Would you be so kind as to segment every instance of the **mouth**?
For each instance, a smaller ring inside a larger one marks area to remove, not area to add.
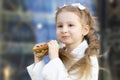
[[[65,39],[69,38],[69,36],[62,36],[63,39]]]

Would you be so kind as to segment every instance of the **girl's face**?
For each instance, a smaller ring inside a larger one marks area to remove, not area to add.
[[[67,45],[72,44],[78,44],[82,41],[83,37],[82,35],[84,30],[83,29],[82,24],[81,24],[79,16],[78,17],[75,13],[71,12],[69,12],[65,11],[67,12],[62,12],[57,15],[56,26],[56,32],[58,39],[59,40],[63,43]]]

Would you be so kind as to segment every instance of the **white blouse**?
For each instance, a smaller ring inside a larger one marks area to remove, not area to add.
[[[68,74],[67,70],[69,69],[63,64],[63,63],[59,57],[54,59],[50,60],[46,65],[45,62],[42,60],[36,64],[34,64],[34,63],[27,67],[28,72],[32,80],[76,80],[77,76],[78,75],[74,75]],[[92,66],[92,68],[91,72],[90,77],[84,77],[83,75],[82,79],[79,80],[98,80],[98,76],[99,70],[98,61],[96,56],[91,56],[90,58]],[[75,61],[76,61],[83,57],[84,55],[85,50],[88,46],[87,42],[85,39],[79,46],[72,51],[72,54],[76,55]],[[71,67],[71,64],[70,65]]]

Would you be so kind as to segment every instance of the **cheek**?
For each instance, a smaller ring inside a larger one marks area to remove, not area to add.
[[[56,30],[56,34],[59,39],[60,36],[60,31],[58,30]]]
[[[82,36],[82,32],[79,30],[75,30],[73,31],[72,31],[71,35],[73,35],[75,37],[81,37]]]

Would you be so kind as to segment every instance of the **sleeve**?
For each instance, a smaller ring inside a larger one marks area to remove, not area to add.
[[[46,65],[43,69],[42,76],[43,74],[44,80],[73,80],[71,79],[70,78],[65,67],[60,58],[56,58],[52,60],[47,64]]]
[[[45,64],[44,61],[41,61],[36,64],[31,64],[31,65],[27,67],[27,70],[32,80],[43,80],[43,78],[41,74],[43,68]]]
[[[98,80],[99,71],[99,67],[98,60],[96,56],[92,56],[90,57],[92,65],[91,78],[92,76],[91,80]]]

